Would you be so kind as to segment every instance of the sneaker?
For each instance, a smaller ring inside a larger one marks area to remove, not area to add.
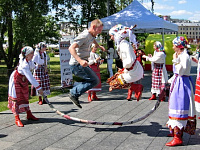
[[[82,107],[79,102],[78,98],[76,98],[76,97],[71,95],[70,93],[69,96],[70,99],[73,103],[74,104],[80,108],[82,108]]]

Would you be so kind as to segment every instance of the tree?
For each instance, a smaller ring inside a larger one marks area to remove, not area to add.
[[[55,22],[52,17],[45,17],[50,10],[48,0],[0,0],[0,35],[1,33],[0,40],[0,51],[1,55],[5,61],[8,71],[8,75],[10,75],[13,70],[14,67],[18,64],[19,60],[18,56],[19,56],[21,48],[25,45],[33,46],[35,44],[41,41],[47,41],[52,37],[59,37],[58,35],[57,28],[54,27],[55,23]],[[4,50],[3,46],[5,35],[8,37],[8,49]]]

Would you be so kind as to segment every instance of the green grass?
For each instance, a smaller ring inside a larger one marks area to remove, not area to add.
[[[1,61],[0,64],[0,112],[7,110],[8,110],[7,106],[8,90],[8,86],[9,80],[7,76],[7,69],[5,64],[4,61]],[[60,66],[60,59],[57,57],[51,57],[50,60],[50,72],[49,70],[50,81],[51,87],[60,86],[61,86]],[[107,64],[105,63],[101,65],[100,64],[101,76],[101,82],[105,82],[109,76],[107,70]],[[57,89],[57,90],[52,88],[51,91],[51,95],[47,96],[50,97],[52,97],[58,95],[63,94],[63,92],[61,89]],[[32,103],[38,101],[38,97],[36,96],[30,96],[29,102]],[[69,91],[69,88],[67,88],[63,90],[65,93]],[[114,67],[114,63],[113,66],[113,70],[115,71]],[[29,88],[29,90],[31,86],[30,84]],[[75,80],[76,80],[75,76],[74,79]]]

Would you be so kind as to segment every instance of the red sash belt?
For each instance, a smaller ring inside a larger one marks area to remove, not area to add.
[[[135,60],[131,67],[129,68],[125,68],[129,71],[132,70],[137,60],[136,58]]]

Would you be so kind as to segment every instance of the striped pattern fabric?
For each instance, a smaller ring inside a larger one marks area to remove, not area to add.
[[[200,72],[199,75],[197,79],[196,80],[196,84],[195,97],[195,106],[197,111],[200,112]]]
[[[19,113],[24,112],[28,110],[29,110],[29,93],[28,82],[27,78],[23,75],[19,74],[17,70],[14,73],[14,77],[13,75],[14,81],[14,88],[11,89],[15,91],[16,93],[16,97],[12,97],[12,95],[8,95],[8,107],[13,113],[14,114],[18,115]]]
[[[50,83],[49,76],[47,72],[45,72],[45,68],[43,64],[42,66],[35,70],[33,76],[42,88],[45,95],[50,95]]]
[[[152,75],[152,88],[155,89],[161,89],[162,83],[162,74],[163,64],[158,64],[154,63],[154,69]]]

